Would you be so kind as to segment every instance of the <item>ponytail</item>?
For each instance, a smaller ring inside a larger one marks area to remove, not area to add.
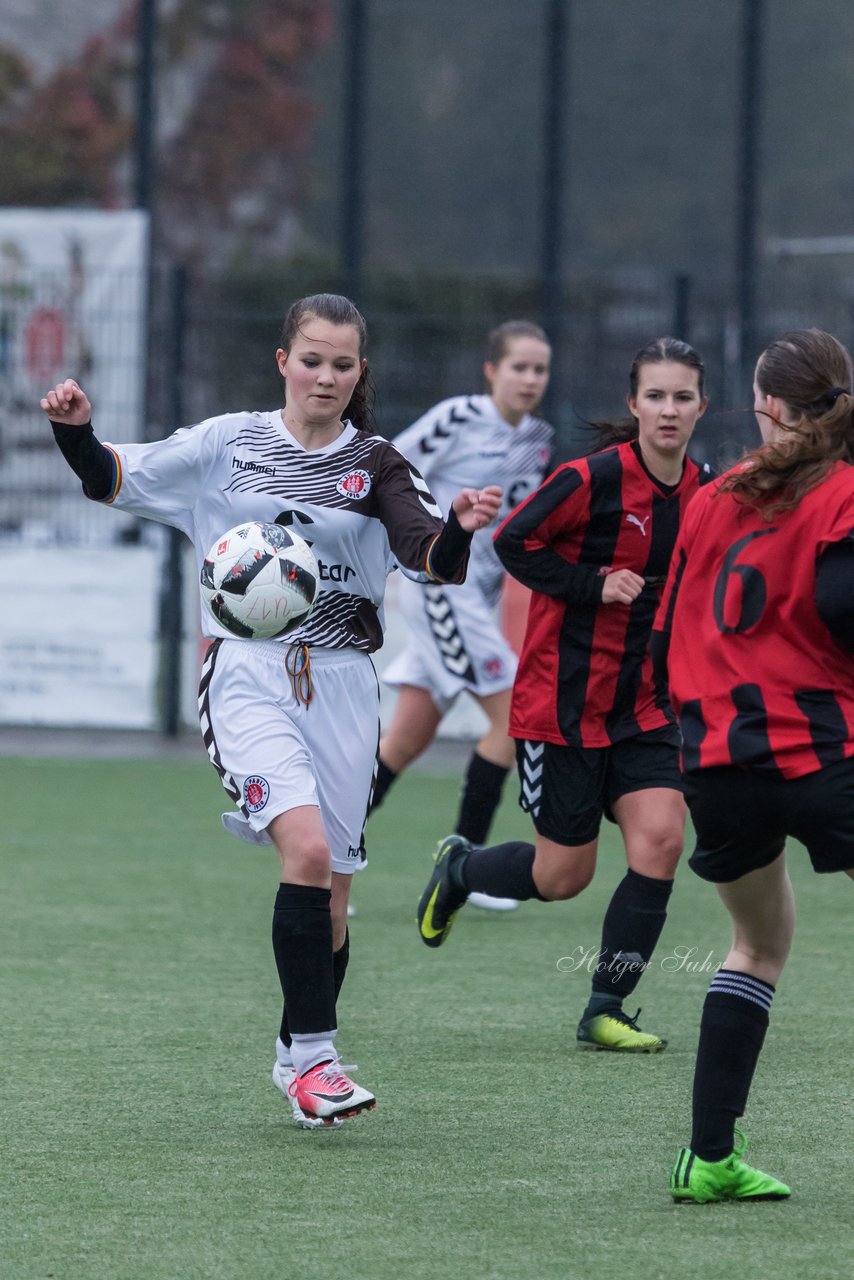
[[[852,363],[848,351],[835,337],[818,329],[791,331],[772,342],[760,356],[756,371],[756,383],[761,394],[778,398],[791,410],[792,422],[774,421],[778,431],[778,438],[747,454],[740,466],[723,480],[721,489],[734,494],[739,500],[760,510],[766,518],[796,506],[808,491],[819,485],[838,461],[854,464],[854,397],[851,393]]]

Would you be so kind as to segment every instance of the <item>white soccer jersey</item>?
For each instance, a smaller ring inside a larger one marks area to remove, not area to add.
[[[382,604],[387,575],[395,560],[415,580],[433,581],[426,568],[429,549],[442,527],[442,516],[425,483],[394,446],[381,437],[356,430],[349,422],[340,436],[322,449],[306,451],[284,426],[279,411],[236,413],[213,418],[153,443],[109,445],[118,463],[116,490],[108,500],[124,510],[179,528],[193,541],[199,570],[210,547],[227,530],[247,520],[290,524],[311,545],[320,567],[321,589],[312,612],[304,625],[283,639],[330,648],[355,647],[371,653],[383,643]],[[202,608],[203,633],[211,637],[233,637]]]
[[[474,535],[467,578],[468,586],[477,586],[492,604],[498,599],[504,572],[493,547],[492,536],[499,521],[538,488],[546,474],[554,442],[554,431],[548,422],[526,414],[515,428],[502,417],[488,394],[461,395],[440,402],[395,438],[394,443],[427,481],[444,514],[461,488],[501,485],[504,495],[498,521]]]

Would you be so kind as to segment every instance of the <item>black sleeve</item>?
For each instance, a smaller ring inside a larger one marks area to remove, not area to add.
[[[91,422],[81,426],[72,426],[51,422],[55,440],[67,463],[81,481],[86,495],[94,500],[102,500],[110,496],[115,482],[115,460],[113,454],[95,438]]]
[[[816,569],[815,603],[819,615],[837,642],[848,651],[854,652],[854,532],[842,541],[829,546],[818,559]]]
[[[430,551],[430,571],[443,582],[457,582],[461,570],[465,564],[473,534],[464,530],[460,524],[455,512],[451,507],[443,529],[433,544]]]
[[[532,548],[528,540],[534,539],[541,525],[581,487],[581,477],[572,467],[564,466],[550,476],[539,490],[512,512],[500,527],[494,538],[495,552],[508,573],[530,589],[574,604],[587,605],[601,603],[604,578],[603,567],[569,562],[547,544]]]

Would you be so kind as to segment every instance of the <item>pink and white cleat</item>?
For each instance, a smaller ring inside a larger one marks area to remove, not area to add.
[[[331,1060],[312,1067],[300,1076],[295,1076],[287,1091],[305,1115],[317,1117],[327,1126],[336,1120],[351,1117],[376,1106],[376,1100],[374,1095],[351,1080],[336,1061]]]
[[[294,1122],[299,1127],[306,1130],[339,1127],[345,1122],[341,1119],[335,1118],[331,1121],[325,1121],[317,1116],[304,1113],[297,1102],[296,1097],[291,1094],[291,1086],[295,1079],[295,1072],[292,1066],[285,1066],[277,1060],[274,1064],[272,1074],[273,1083],[290,1104]]]

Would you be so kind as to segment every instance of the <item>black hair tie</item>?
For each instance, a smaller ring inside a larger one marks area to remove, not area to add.
[[[826,394],[825,399],[829,406],[833,406],[840,395],[844,394],[848,394],[848,389],[841,387],[834,387]]]

